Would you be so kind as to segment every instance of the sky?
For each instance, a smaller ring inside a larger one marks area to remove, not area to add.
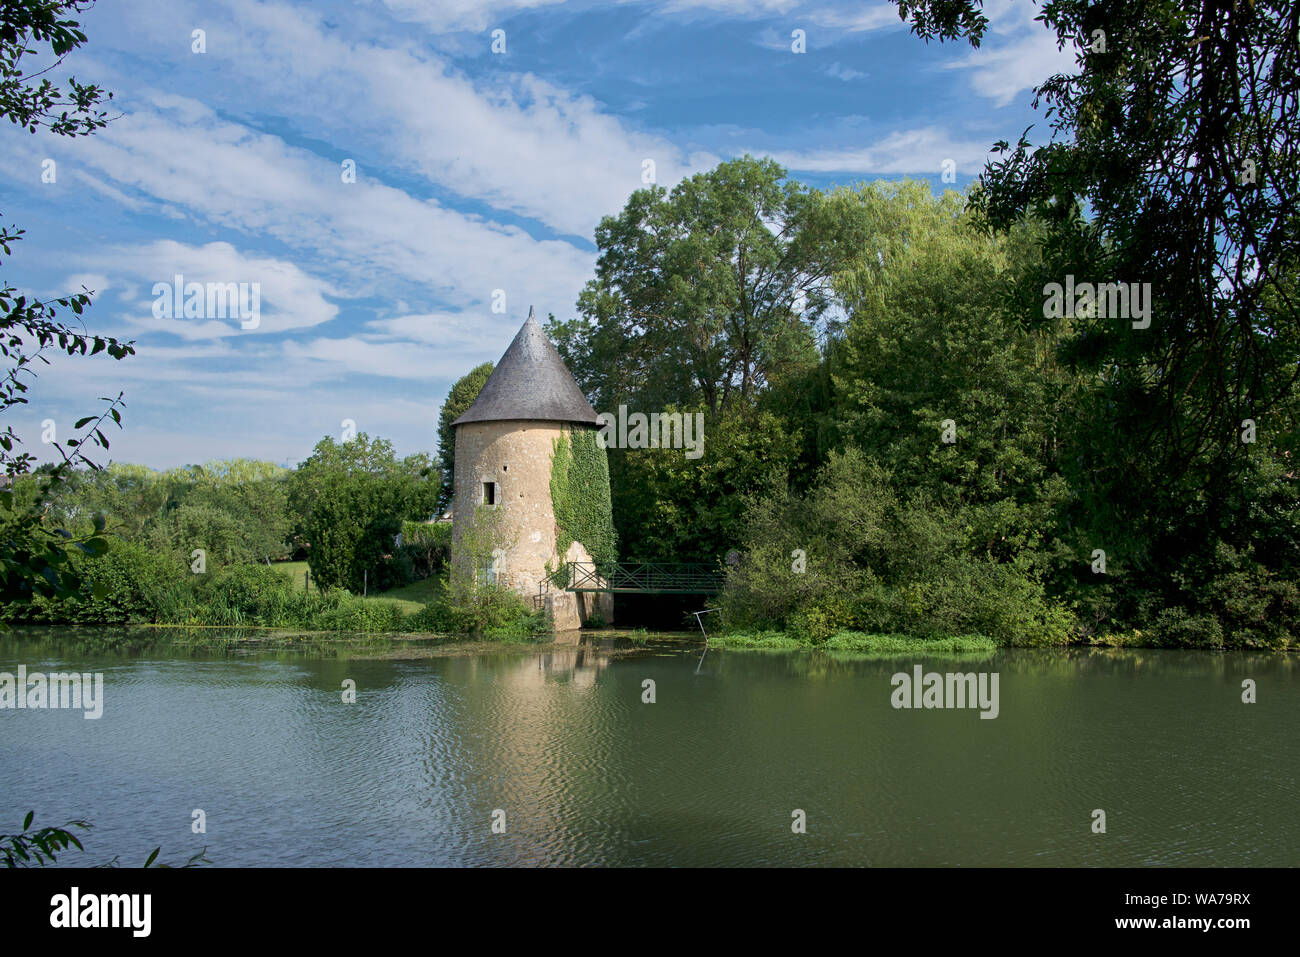
[[[136,342],[130,358],[56,358],[32,385],[28,404],[5,413],[27,449],[48,460],[41,433],[63,440],[80,417],[103,410],[99,397],[125,392],[124,427],[95,458],[162,468],[242,456],[296,466],[326,434],[343,440],[352,428],[391,440],[400,454],[435,452],[438,409],[452,383],[478,363],[498,360],[529,311],[569,319],[596,262],[595,228],[652,175],[662,187],[746,153],[773,157],[801,181],[822,188],[874,179],[925,178],[937,189],[966,187],[979,173],[995,140],[1014,141],[1030,123],[1046,139],[1046,122],[1031,109],[1034,85],[1074,64],[1039,23],[1031,0],[986,2],[991,30],[978,51],[965,43],[927,44],[912,34],[892,3],[778,0],[311,0],[102,0],[80,18],[89,41],[65,62],[74,77],[113,90],[112,123],[92,136],[74,139],[0,128],[0,220],[26,229],[0,276],[39,298],[93,289],[86,329]],[[181,275],[185,283],[256,283],[258,322],[217,307],[200,315],[166,315],[155,289]],[[945,160],[956,170],[954,184],[942,181]]]

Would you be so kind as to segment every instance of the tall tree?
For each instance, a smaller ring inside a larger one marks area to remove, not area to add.
[[[476,367],[453,384],[440,410],[438,429],[438,462],[441,480],[437,506],[440,513],[445,511],[451,504],[453,493],[455,450],[455,430],[452,423],[469,409],[478,396],[494,367],[493,362],[486,362]]]
[[[1046,143],[997,144],[1001,157],[987,167],[977,202],[990,223],[1002,229],[1031,212],[1050,225],[1044,249],[1058,281],[1150,283],[1154,300],[1147,328],[1084,304],[1068,352],[1070,359],[1097,373],[1097,393],[1083,412],[1097,427],[1079,436],[1080,481],[1098,508],[1119,506],[1119,518],[1182,511],[1189,495],[1222,504],[1253,451],[1240,437],[1245,419],[1273,433],[1287,424],[1279,409],[1293,399],[1300,370],[1300,314],[1297,285],[1300,247],[1300,8],[1289,0],[1048,0],[1037,18],[1062,47],[1076,50],[1076,71],[1051,77],[1036,91],[1035,108],[1045,103],[1053,134]],[[989,25],[980,0],[895,0],[919,37],[980,43]]]
[[[1063,408],[1061,398],[1071,381],[1055,357],[1056,328],[1025,328],[1018,314],[1023,305],[1015,294],[1026,275],[1038,276],[1037,223],[1023,223],[1005,237],[974,228],[964,197],[952,190],[936,198],[924,181],[864,185],[832,193],[830,203],[864,207],[879,230],[837,279],[851,314],[845,337],[830,362],[835,389],[832,419],[841,444],[858,447],[881,467],[896,470],[895,485],[909,495],[918,489],[959,514],[974,549],[1006,561],[1048,535],[1063,484],[1054,479]]]
[[[289,507],[299,522],[313,578],[325,587],[339,586],[359,591],[364,583],[380,587],[391,583],[389,558],[403,521],[426,519],[435,506],[439,483],[430,477],[434,469],[428,455],[418,454],[398,460],[390,442],[360,433],[349,442],[337,443],[330,437],[323,438],[290,478]]]
[[[600,253],[596,275],[579,298],[580,319],[547,326],[570,367],[602,409],[627,401],[652,409],[674,404],[719,413],[733,406],[750,404],[769,383],[817,365],[816,327],[831,305],[832,248],[846,227],[822,214],[819,192],[786,178],[786,171],[774,161],[746,156],[684,180],[670,192],[656,185],[633,193],[621,214],[603,219],[595,234]]]

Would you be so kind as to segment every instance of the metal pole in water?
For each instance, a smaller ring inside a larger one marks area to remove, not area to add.
[[[697,665],[696,674],[699,674],[700,668],[709,648],[707,631],[704,628],[701,616],[708,613],[720,611],[720,609],[707,609],[694,613],[702,632],[706,638],[705,648]]]

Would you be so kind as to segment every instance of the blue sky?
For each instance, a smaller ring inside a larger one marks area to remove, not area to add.
[[[978,173],[994,140],[1015,138],[1034,121],[1032,87],[1074,62],[1033,19],[1038,7],[1027,0],[985,4],[993,26],[983,46],[925,44],[910,33],[891,3],[773,0],[515,0],[255,2],[251,0],[103,0],[82,18],[90,42],[70,59],[71,73],[113,89],[119,118],[92,137],[77,140],[0,130],[0,216],[28,231],[2,268],[7,280],[42,298],[87,286],[97,293],[85,321],[92,331],[137,340],[135,358],[58,360],[42,370],[28,406],[10,412],[15,429],[38,454],[42,420],[54,420],[61,440],[101,396],[126,392],[125,430],[112,434],[112,459],[164,467],[243,455],[296,465],[324,434],[341,437],[344,422],[393,441],[401,453],[435,450],[438,407],[453,381],[476,364],[499,357],[529,310],[567,318],[595,263],[594,226],[640,187],[646,158],[663,187],[742,153],[771,156],[817,187],[911,175],[939,182],[945,159],[956,162],[958,189]],[[197,282],[257,282],[261,291],[261,325],[245,330],[237,318],[155,318],[152,287],[178,274]],[[792,53],[792,31],[805,31],[807,52]],[[493,30],[505,31],[505,54],[492,53]],[[505,314],[491,311],[494,289],[505,292]],[[193,31],[203,29],[206,53],[193,53]],[[346,160],[356,163],[356,182],[342,182]],[[42,182],[43,163],[53,159],[55,182]]]

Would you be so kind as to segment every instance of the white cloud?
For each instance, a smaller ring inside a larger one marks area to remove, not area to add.
[[[837,5],[803,3],[798,0],[668,0],[663,5],[664,12],[682,12],[694,10],[705,10],[740,19],[771,18],[777,16],[789,18],[791,28],[808,24],[849,32],[864,32],[902,23],[895,4],[880,0],[864,3],[844,3]]]
[[[517,316],[496,314],[485,309],[473,312],[409,314],[366,322],[370,337],[377,340],[396,339],[439,345],[445,350],[461,350],[474,351],[486,341],[493,343],[508,343],[522,323]],[[505,351],[503,344],[496,352]]]
[[[62,296],[76,292],[89,291],[97,297],[102,296],[117,284],[110,282],[109,278],[102,273],[94,272],[80,272],[68,277],[62,287],[57,292],[52,292],[52,296]]]
[[[411,22],[419,22],[438,32],[457,30],[481,31],[496,25],[496,21],[525,10],[561,4],[566,0],[383,0],[384,4],[399,18]]]
[[[328,283],[305,273],[294,264],[273,258],[246,255],[224,241],[194,247],[168,239],[146,244],[95,252],[86,257],[88,262],[141,282],[149,297],[136,300],[122,317],[137,330],[169,333],[187,339],[206,339],[237,335],[275,333],[318,325],[335,318],[338,308],[323,297],[338,294]],[[245,329],[238,313],[200,318],[156,318],[153,313],[155,283],[173,286],[177,275],[182,276],[182,284],[235,283],[257,284],[258,326]]]
[[[590,236],[599,216],[617,212],[641,180],[642,160],[653,157],[662,186],[716,162],[716,157],[613,114],[604,103],[518,69],[518,58],[479,56],[470,75],[430,47],[444,30],[488,29],[515,13],[552,5],[552,0],[389,0],[388,8],[428,28],[393,24],[382,5],[361,5],[339,26],[340,2],[295,5],[247,0],[138,0],[92,17],[123,19],[130,34],[104,61],[134,72],[93,79],[140,98],[139,63],[149,60],[169,92],[126,102],[127,115],[92,138],[42,147],[18,137],[0,158],[0,171],[31,185],[44,148],[56,150],[60,181],[31,206],[54,209],[85,196],[97,209],[116,203],[132,235],[174,237],[147,244],[58,250],[57,274],[111,293],[88,323],[111,318],[141,340],[132,359],[61,361],[42,373],[42,409],[72,421],[120,386],[129,394],[128,430],[114,441],[113,456],[161,465],[246,454],[296,461],[345,417],[412,450],[432,450],[438,404],[453,379],[505,349],[529,304],[566,316],[594,265],[595,253],[549,234]],[[820,141],[834,148],[784,150],[775,157],[796,171],[882,174],[936,171],[950,157],[966,172],[978,172],[990,144],[937,125],[865,139],[851,129]],[[807,29],[813,47],[871,29],[904,28],[894,5],[784,0],[643,0],[646,14],[675,26],[690,13],[782,24]],[[198,282],[263,278],[263,332],[289,332],[289,339],[242,334],[236,321],[177,320],[164,337],[150,311],[152,284],[179,272]],[[1015,62],[1017,44],[1051,39],[1041,25],[1024,23],[1022,0],[1014,8],[998,6],[987,48],[957,63],[983,97],[1014,96],[1046,58]],[[812,65],[842,80],[858,79],[863,61],[841,55],[841,63]],[[197,23],[208,31],[208,54],[190,55],[188,33]],[[338,161],[347,155],[358,161],[358,183],[342,183]],[[498,287],[508,294],[508,315],[492,314],[486,305]],[[447,42],[487,46],[488,36],[462,33]],[[512,52],[530,39],[510,33]]]
[[[996,102],[999,107],[1009,104],[1022,92],[1032,90],[1056,73],[1073,73],[1076,69],[1076,49],[1068,44],[1064,50],[1058,49],[1055,33],[1033,19],[1039,11],[1038,4],[1003,0],[990,0],[984,10],[991,23],[982,46],[950,64],[946,68],[969,71],[971,88],[977,93]]]
[[[843,172],[867,174],[941,173],[945,159],[953,159],[959,172],[974,175],[982,169],[991,145],[983,141],[955,139],[942,129],[929,127],[892,133],[876,143],[864,147],[833,150],[792,151],[775,151],[769,155],[791,170],[814,172]]]
[[[284,354],[290,359],[326,364],[333,375],[341,373],[381,376],[391,378],[428,380],[458,377],[469,369],[455,352],[437,346],[398,341],[378,342],[358,336],[334,339],[322,338],[303,343],[290,340],[284,343]]]
[[[188,218],[232,229],[263,240],[274,239],[311,256],[314,269],[331,276],[330,291],[336,295],[391,294],[394,280],[410,281],[462,308],[488,302],[494,289],[505,289],[512,312],[523,299],[557,311],[569,308],[592,268],[594,257],[561,240],[535,240],[519,227],[497,224],[420,199],[361,175],[356,183],[342,183],[338,165],[275,138],[223,120],[195,101],[163,94],[155,98],[156,110],[131,112],[97,135],[69,147],[82,164],[91,166],[120,187],[159,205],[180,207]]]
[[[325,15],[309,8],[241,0],[224,0],[232,18],[224,23],[204,8],[209,50],[198,66],[220,68],[224,100],[213,99],[213,105],[241,111],[251,96],[274,103],[274,109],[306,135],[383,157],[384,166],[417,174],[439,188],[542,223],[560,233],[590,239],[601,216],[619,212],[631,191],[641,188],[642,162],[653,158],[659,183],[666,186],[717,161],[711,154],[689,152],[661,135],[635,130],[590,97],[577,95],[534,75],[512,71],[509,57],[489,57],[487,70],[473,80],[416,38],[388,42],[330,28]],[[171,38],[188,27],[200,8],[142,3],[122,10],[158,49],[177,49]],[[430,4],[428,20],[446,24],[481,7],[461,3],[447,10]],[[177,70],[196,70],[195,57],[176,51],[172,63]],[[363,156],[354,155],[363,180],[369,172]]]
[[[861,6],[856,4],[844,9],[828,8],[819,8],[809,11],[808,18],[819,26],[853,32],[871,31],[888,27],[897,27],[905,25],[895,5],[887,2],[879,2]]]
[[[850,30],[874,29],[890,18],[895,22],[899,20],[897,9],[891,4],[880,2],[867,4],[865,11],[860,3],[846,4],[841,8],[823,5],[810,6],[797,0],[657,0],[616,0],[621,5],[633,4],[653,9],[654,15],[703,11],[737,19],[753,19],[777,16],[800,16],[808,22]],[[463,30],[482,31],[501,26],[506,19],[522,12],[563,4],[564,0],[424,0],[384,0],[385,5],[400,19],[420,23],[435,33]]]
[[[826,69],[825,73],[830,76],[846,82],[866,77],[870,74],[865,72],[859,71],[836,62]]]

